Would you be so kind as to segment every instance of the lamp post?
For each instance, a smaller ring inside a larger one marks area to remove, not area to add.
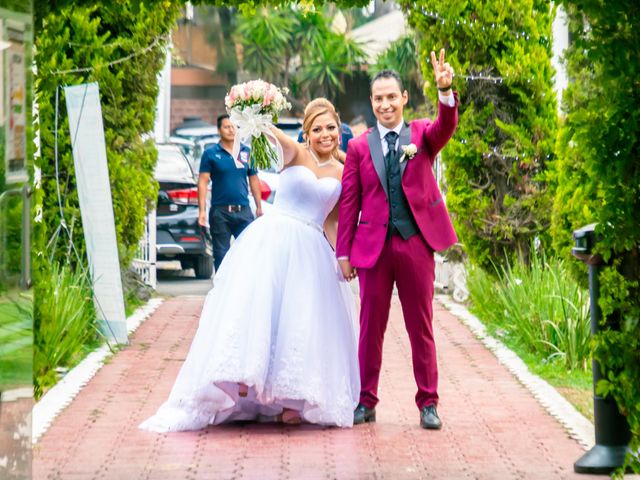
[[[594,396],[593,394],[594,409],[595,445],[574,463],[574,470],[577,473],[608,474],[624,464],[625,455],[630,451],[628,446],[631,436],[629,426],[625,417],[620,413],[614,398],[610,395],[604,398],[596,393],[596,387],[599,380],[603,378],[601,368],[597,361],[593,359],[592,364]],[[572,255],[588,265],[591,320],[591,332],[593,336],[606,327],[601,327],[602,313],[598,304],[600,287],[599,280],[599,273],[606,264],[600,255],[593,253],[596,240],[595,230],[596,224],[591,224],[572,232],[576,244],[572,250]]]

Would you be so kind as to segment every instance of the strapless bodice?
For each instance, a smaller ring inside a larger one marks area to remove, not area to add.
[[[287,168],[281,172],[274,205],[276,212],[292,216],[313,224],[322,228],[326,218],[338,201],[341,191],[341,183],[338,179],[331,177],[317,177],[311,169],[301,165],[296,165]]]

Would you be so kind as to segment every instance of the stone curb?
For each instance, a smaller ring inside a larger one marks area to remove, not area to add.
[[[585,450],[589,450],[595,443],[595,432],[593,424],[585,417],[553,387],[544,380],[530,372],[525,363],[512,351],[501,342],[488,334],[486,328],[479,319],[472,314],[462,305],[455,302],[445,295],[436,295],[435,299],[445,307],[465,325],[469,328],[472,332],[518,380],[521,384],[527,388],[546,411],[563,425],[570,437],[577,441]]]

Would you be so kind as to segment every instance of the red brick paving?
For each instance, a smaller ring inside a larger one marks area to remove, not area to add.
[[[33,398],[19,398],[11,401],[0,401],[0,479],[12,479],[31,478],[31,458],[30,413],[33,407]]]
[[[584,451],[489,352],[453,315],[436,303],[435,320],[440,369],[440,414],[445,425],[441,431],[426,431],[420,428],[418,411],[413,401],[415,389],[411,368],[409,346],[397,297],[392,302],[391,318],[386,337],[377,423],[347,429],[323,428],[310,425],[292,427],[269,424],[236,424],[209,428],[199,432],[156,434],[137,430],[137,425],[151,414],[165,400],[196,328],[203,297],[181,297],[168,300],[134,334],[130,344],[106,364],[53,424],[34,449],[33,473],[35,479],[162,479],[468,479],[534,479],[601,478],[573,474],[572,464]]]

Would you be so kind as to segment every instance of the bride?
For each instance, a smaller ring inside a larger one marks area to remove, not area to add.
[[[139,428],[158,432],[192,430],[235,420],[272,420],[292,424],[306,422],[344,427],[352,427],[354,407],[358,404],[360,385],[357,358],[357,318],[354,298],[341,272],[329,243],[335,246],[337,227],[337,201],[341,192],[342,165],[339,161],[340,120],[332,104],[327,99],[319,98],[307,104],[303,124],[306,145],[299,144],[274,127],[273,131],[283,148],[284,163],[274,207],[270,213],[258,218],[235,241],[216,274],[215,285],[206,298],[197,332],[168,399],[153,416],[142,423]]]

